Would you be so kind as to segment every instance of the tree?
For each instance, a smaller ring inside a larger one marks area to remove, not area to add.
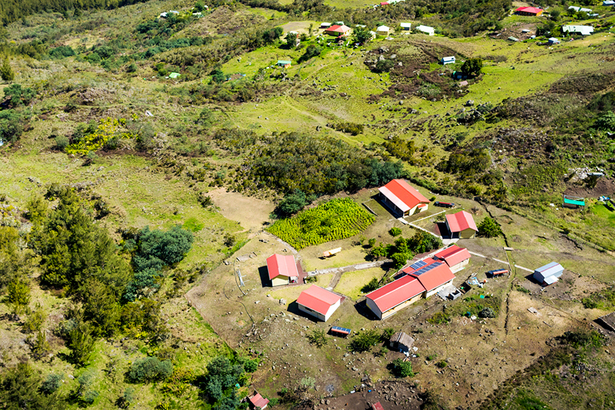
[[[356,27],[353,31],[353,42],[361,44],[363,44],[372,39],[372,35],[370,31],[365,27]]]
[[[29,313],[27,318],[24,323],[23,327],[23,331],[27,333],[32,333],[40,331],[47,317],[47,313],[39,304],[36,309],[30,313]]]
[[[293,32],[288,32],[285,39],[286,40],[286,44],[287,48],[295,48],[297,44],[297,33]]]
[[[71,350],[70,356],[74,364],[82,366],[85,365],[93,349],[95,341],[92,335],[92,331],[91,326],[84,322],[80,322],[70,330],[68,336],[68,346]]]
[[[19,363],[17,366],[8,370],[1,381],[0,386],[0,408],[5,409],[33,409],[57,410],[66,409],[68,405],[63,398],[53,394],[47,396],[40,391],[41,379],[37,372],[34,371],[28,363]]]
[[[29,283],[22,279],[15,279],[8,284],[8,289],[7,304],[11,311],[14,316],[18,316],[26,311],[30,301],[30,288]]]
[[[30,345],[32,357],[36,360],[39,360],[44,357],[50,352],[51,348],[47,340],[46,335],[44,331],[38,331],[35,337],[29,337],[26,342]]]
[[[290,216],[298,212],[304,208],[308,203],[305,193],[297,188],[294,193],[286,195],[285,197],[276,208],[276,212],[281,216]]]
[[[398,252],[391,255],[391,259],[393,260],[395,269],[399,269],[405,265],[409,258],[409,253],[404,253]]]
[[[171,361],[162,361],[155,357],[148,357],[135,361],[132,365],[128,373],[128,379],[133,382],[137,383],[141,383],[167,379],[173,372],[173,366]]]
[[[474,77],[480,74],[483,66],[483,61],[479,58],[470,58],[465,61],[462,66],[461,70],[466,76],[470,77]]]
[[[8,57],[5,57],[1,66],[0,67],[0,77],[5,81],[10,82],[14,80],[15,75],[10,65]]]
[[[40,389],[45,395],[49,395],[54,393],[60,388],[63,377],[63,374],[49,374],[45,380],[41,385]]]
[[[400,228],[396,227],[394,227],[390,229],[389,232],[390,235],[395,237],[401,235],[402,232]]]
[[[379,284],[379,282],[377,278],[372,278],[369,283],[361,288],[361,291],[364,293],[368,293],[373,291],[377,289]]]
[[[317,330],[314,330],[307,336],[310,343],[320,348],[326,345],[328,341],[325,335],[325,331],[320,329],[315,329]]]
[[[36,91],[32,89],[27,87],[23,87],[19,84],[13,84],[4,89],[4,97],[10,99],[10,105],[13,107],[17,107],[29,104],[36,95]]]
[[[415,376],[412,369],[412,365],[410,361],[404,361],[400,357],[391,363],[390,368],[392,373],[397,377],[402,378]]]
[[[300,63],[306,61],[307,61],[313,57],[317,56],[321,54],[321,48],[315,45],[312,44],[307,47],[305,52],[298,60]]]
[[[0,140],[6,142],[10,142],[12,143],[18,140],[24,130],[24,127],[22,123],[23,119],[23,115],[19,112],[12,109],[0,111]]]
[[[367,330],[362,332],[355,335],[352,340],[349,346],[350,349],[355,352],[362,352],[370,350],[374,346],[380,341],[380,334],[378,334],[376,330]]]
[[[501,236],[503,233],[499,224],[495,220],[488,216],[478,225],[478,231],[479,229],[478,235],[482,237],[491,238]]]
[[[605,131],[610,132],[615,132],[615,113],[612,111],[608,111],[600,116],[596,121],[594,125],[596,129]]]

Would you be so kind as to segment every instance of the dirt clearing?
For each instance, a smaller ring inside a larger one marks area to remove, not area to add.
[[[228,192],[223,188],[209,191],[209,195],[224,217],[239,222],[244,229],[252,231],[258,231],[263,227],[263,223],[269,221],[269,216],[275,208],[274,204],[268,201],[242,195],[238,193]]]

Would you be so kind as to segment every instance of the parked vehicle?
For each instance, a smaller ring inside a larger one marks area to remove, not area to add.
[[[434,204],[436,206],[448,208],[452,208],[456,205],[453,203],[452,203],[436,201]]]

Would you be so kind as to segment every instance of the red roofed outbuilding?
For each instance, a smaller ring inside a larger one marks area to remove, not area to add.
[[[449,267],[453,273],[457,272],[461,270],[466,267],[469,262],[471,256],[468,250],[460,247],[456,245],[451,246],[435,254],[433,258],[437,260],[444,261]]]
[[[540,16],[543,12],[544,10],[538,8],[532,7],[520,7],[515,10],[515,13],[519,15],[532,16]]]
[[[372,410],[384,410],[384,409],[380,402],[376,402],[378,403],[375,403],[371,406]]]
[[[405,180],[399,179],[394,179],[384,186],[379,188],[379,194],[383,203],[399,217],[412,215],[417,212],[421,212],[428,209],[429,200],[422,195],[417,189],[409,185]]]
[[[366,304],[379,319],[384,319],[398,312],[398,311],[420,299],[426,290],[422,284],[414,277],[406,275],[366,295]]]
[[[345,25],[334,25],[324,30],[326,31],[324,32],[329,35],[337,37],[342,36],[344,36],[350,32],[351,28]]]
[[[263,398],[260,394],[255,392],[255,394],[254,395],[249,397],[250,402],[254,407],[255,409],[260,410],[264,409],[268,406],[269,400],[265,398]]]
[[[301,293],[297,301],[299,310],[309,314],[321,320],[326,322],[340,305],[342,300],[342,296],[315,285],[312,285],[311,287]]]
[[[478,229],[473,218],[471,214],[465,211],[461,211],[454,214],[450,214],[446,215],[446,224],[449,231],[450,231],[453,238],[459,238],[468,239],[474,237]]]
[[[290,255],[284,255],[274,254],[267,259],[267,266],[269,277],[273,286],[287,285],[289,282],[297,280],[299,275],[294,256]]]

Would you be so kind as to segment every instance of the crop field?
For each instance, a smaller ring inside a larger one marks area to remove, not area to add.
[[[374,222],[375,218],[360,205],[348,198],[342,198],[329,201],[314,208],[303,211],[291,218],[280,220],[273,224],[268,231],[298,249],[331,241],[348,238],[361,232]]]

